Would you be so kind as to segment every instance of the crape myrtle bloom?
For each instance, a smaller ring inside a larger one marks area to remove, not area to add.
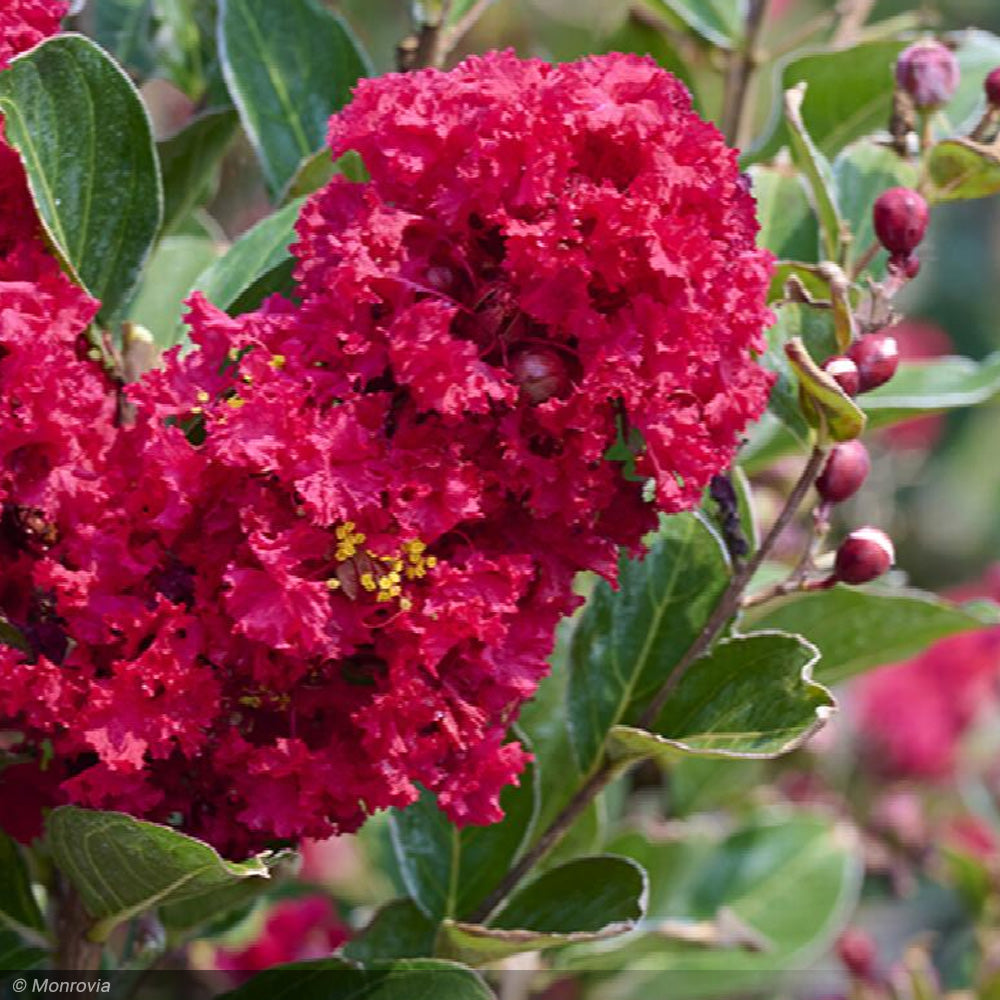
[[[638,501],[641,478],[653,477],[659,506],[669,513],[694,506],[712,475],[729,464],[744,426],[763,411],[771,378],[754,360],[770,317],[763,301],[772,257],[755,246],[754,203],[719,132],[693,114],[685,87],[650,60],[615,54],[558,66],[494,53],[468,59],[449,73],[430,70],[360,82],[352,103],[330,121],[329,139],[335,157],[354,149],[365,162],[371,181],[359,185],[338,177],[306,204],[298,228],[299,323],[316,356],[343,371],[360,392],[384,392],[399,402],[393,414],[396,431],[446,434],[481,472],[483,511],[488,517],[514,499],[536,517],[558,519],[557,533],[607,543],[594,568],[612,574],[614,543],[635,544],[650,524],[652,508]],[[619,439],[638,452],[632,476],[603,458]]]
[[[95,419],[91,481],[106,495],[74,520],[45,515],[18,551],[45,627],[26,649],[0,652],[0,716],[53,798],[169,821],[234,857],[278,841],[354,830],[376,809],[410,804],[423,784],[457,824],[496,822],[499,792],[522,770],[528,754],[506,733],[544,674],[556,624],[578,604],[571,582],[581,568],[614,577],[617,546],[635,548],[657,512],[693,507],[706,480],[730,461],[741,429],[764,407],[770,379],[757,365],[771,257],[754,248],[753,204],[718,133],[692,115],[684,88],[649,61],[616,55],[559,68],[497,55],[469,60],[450,75],[432,71],[360,85],[356,103],[331,124],[334,149],[357,148],[370,166],[371,183],[335,181],[311,200],[299,225],[297,293],[235,320],[195,297],[189,318],[195,351],[171,354],[129,391],[137,417],[128,428]],[[27,628],[30,611],[16,607],[9,620]],[[658,505],[646,502],[642,484],[651,477]]]
[[[0,7],[0,70],[4,69],[15,56],[33,47],[46,38],[58,32],[61,19],[65,16],[69,5],[63,0],[5,0]]]

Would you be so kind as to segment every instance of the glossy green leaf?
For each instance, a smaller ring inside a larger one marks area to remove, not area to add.
[[[832,168],[827,157],[816,145],[802,117],[802,106],[805,95],[805,86],[801,84],[785,92],[785,117],[788,128],[789,142],[792,158],[808,183],[820,225],[821,247],[826,259],[837,261],[844,229]]]
[[[576,859],[544,873],[514,894],[489,923],[490,928],[501,930],[525,930],[554,935],[623,933],[644,915],[647,903],[647,877],[641,866],[628,859],[610,855]]]
[[[804,444],[810,440],[810,429],[801,408],[799,379],[786,353],[786,346],[798,338],[803,342],[811,357],[824,360],[837,351],[836,335],[831,311],[811,307],[801,303],[786,303],[775,308],[775,322],[767,333],[767,349],[761,358],[762,365],[777,374],[769,399],[769,409],[781,419],[798,441]]]
[[[67,34],[52,38],[15,60],[0,77],[0,109],[6,121],[6,138],[18,151],[24,163],[36,205],[48,235],[64,259],[90,293],[101,300],[104,318],[113,317],[131,296],[159,228],[162,211],[162,191],[149,118],[137,91],[122,70],[95,44],[82,36]]]
[[[238,127],[238,117],[233,109],[221,109],[203,113],[174,135],[158,143],[158,147],[164,188],[163,233],[170,233],[183,221],[196,206],[205,202],[211,197],[220,162]]]
[[[735,42],[742,36],[746,7],[746,0],[657,0],[653,7],[661,5],[671,12],[677,19],[706,41],[720,48],[732,48]]]
[[[856,439],[865,429],[866,417],[852,398],[848,396],[834,379],[818,366],[801,340],[794,338],[785,345],[785,353],[799,382],[802,407],[807,420],[818,430],[822,438],[838,442]]]
[[[467,916],[498,886],[530,835],[537,804],[533,764],[520,775],[520,786],[508,786],[501,794],[500,803],[505,815],[501,822],[487,826],[467,826],[459,830],[438,807],[434,796],[424,790],[418,801],[404,810],[394,810],[391,816],[391,833],[397,861],[408,892],[427,916],[437,919]]]
[[[259,974],[237,989],[222,995],[221,1000],[494,1000],[494,996],[475,972],[456,963],[433,959],[411,959],[372,964],[361,969],[341,959],[331,958],[310,962],[302,962],[272,967]]]
[[[869,417],[869,426],[874,428],[896,423],[922,414],[976,406],[1000,395],[1000,351],[979,362],[961,357],[946,357],[924,362],[903,362],[892,380],[881,387],[858,398]]]
[[[226,81],[248,135],[254,144],[274,194],[283,191],[298,169],[301,161],[323,147],[329,116],[348,102],[355,82],[370,73],[369,61],[343,20],[313,0],[220,0],[219,47]]]
[[[775,810],[756,816],[750,823],[727,836],[701,828],[663,840],[635,835],[619,838],[614,846],[648,868],[651,883],[650,906],[643,932],[620,944],[612,941],[595,950],[572,949],[560,963],[569,968],[626,968],[629,974],[616,981],[615,996],[631,1000],[668,996],[673,1000],[744,995],[779,995],[776,980],[784,971],[808,969],[831,945],[854,911],[862,882],[863,864],[858,835],[852,828],[824,814]]]
[[[824,684],[836,684],[873,667],[903,660],[944,637],[996,624],[998,616],[987,609],[964,608],[922,591],[874,587],[858,588],[838,585],[830,590],[793,596],[774,604],[764,605],[750,612],[745,623],[747,628],[797,631],[808,636],[821,652],[821,659],[815,671],[816,678]]]
[[[777,757],[802,745],[836,711],[832,693],[812,680],[812,671],[820,655],[818,649],[798,635],[772,630],[723,640],[707,655],[690,666],[648,732],[629,726],[615,726],[610,737],[611,756],[622,759],[656,758],[669,763],[680,754],[765,758]]]
[[[442,925],[437,944],[439,954],[475,965],[493,962],[515,954],[616,937],[633,929],[646,911],[647,879],[642,867],[629,859],[608,855],[577,859],[549,870],[516,894],[487,926],[447,920]]]
[[[437,928],[436,923],[426,916],[412,899],[402,898],[391,901],[380,908],[365,927],[348,941],[341,952],[345,958],[366,965],[374,961],[427,956],[433,953]]]
[[[984,145],[965,138],[940,141],[932,147],[927,159],[928,174],[933,186],[930,192],[932,201],[942,202],[990,197],[1000,191],[1000,144]]]
[[[850,143],[888,127],[892,110],[893,70],[896,58],[906,43],[894,40],[879,40],[836,51],[826,49],[802,55],[794,54],[777,70],[779,95],[803,82],[807,84],[808,90],[801,110],[802,120],[820,153],[830,159],[834,158]],[[778,100],[763,140],[748,154],[751,160],[760,161],[772,158],[791,138]]]
[[[852,236],[851,259],[856,259],[868,249],[875,239],[871,207],[882,192],[893,187],[916,187],[918,180],[917,166],[900,157],[892,148],[869,141],[862,141],[846,149],[835,161],[833,167],[839,207]],[[887,254],[878,255],[868,271],[877,280],[884,279],[886,272]]]
[[[355,183],[363,183],[370,178],[361,157],[352,149],[334,161],[329,150],[323,149],[302,161],[281,198],[282,204],[307,196],[324,186],[335,176],[340,175]]]
[[[196,278],[218,258],[218,246],[210,239],[194,236],[168,236],[161,240],[150,259],[136,296],[126,313],[129,320],[140,324],[152,333],[156,344],[162,349],[173,345],[176,332],[185,308],[183,302]]]
[[[8,621],[4,617],[0,616],[0,644],[6,645],[26,652],[30,652],[30,645],[22,632]]]
[[[72,881],[95,924],[88,934],[93,941],[103,941],[119,923],[152,908],[195,904],[224,892],[237,882],[252,879],[262,882],[270,877],[268,867],[260,857],[239,864],[226,861],[209,845],[162,825],[136,820],[122,813],[93,811],[64,805],[50,812],[46,825],[46,843],[58,867]]]
[[[271,291],[280,290],[284,278],[289,275],[292,262],[290,247],[297,237],[294,228],[302,203],[301,199],[290,203],[257,224],[236,241],[226,253],[203,271],[188,292],[200,291],[213,303],[233,315],[254,309]],[[174,339],[175,344],[183,337],[183,329],[178,326]]]
[[[569,722],[572,747],[580,772],[588,775],[600,760],[609,730],[651,697],[661,686],[702,629],[729,580],[728,559],[721,539],[699,514],[680,514],[667,518],[643,560],[621,559],[617,592],[604,581],[599,582],[573,631],[570,647]]]
[[[748,171],[751,177],[760,228],[757,239],[758,245],[767,248],[779,259],[810,262],[817,260],[819,249],[819,231],[817,221],[805,187],[799,173],[787,167],[769,167],[754,165]]]

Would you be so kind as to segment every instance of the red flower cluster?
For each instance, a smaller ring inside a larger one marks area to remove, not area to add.
[[[29,49],[58,31],[61,19],[66,15],[68,7],[66,0],[5,0],[0,9],[0,70],[4,69],[13,57]]]
[[[219,969],[232,973],[235,980],[241,982],[251,978],[253,974],[280,964],[326,958],[348,940],[349,932],[339,918],[332,902],[325,896],[308,896],[279,902],[271,908],[256,938],[241,949],[219,949],[216,953],[216,964]]]
[[[172,355],[130,391],[137,418],[120,427],[102,375],[76,372],[84,315],[75,312],[63,336],[35,329],[48,348],[46,409],[22,401],[6,324],[1,327],[0,400],[18,411],[33,451],[1,451],[5,542],[0,610],[25,635],[27,650],[0,649],[0,727],[24,734],[18,746],[69,800],[175,823],[235,856],[274,840],[355,829],[373,810],[410,803],[423,783],[456,823],[496,821],[500,788],[516,779],[527,755],[505,734],[544,673],[557,621],[576,605],[571,580],[583,568],[614,578],[617,546],[635,547],[656,518],[642,487],[651,478],[661,510],[694,506],[707,479],[730,462],[740,431],[765,405],[770,380],[752,358],[761,343],[770,257],[754,248],[754,206],[718,133],[694,115],[681,85],[649,61],[615,55],[559,67],[495,55],[467,61],[450,74],[432,71],[362,83],[354,103],[330,125],[334,153],[358,149],[373,178],[363,185],[337,179],[309,202],[300,219],[296,302],[272,298],[259,312],[232,319],[197,298],[189,318],[197,351]],[[52,385],[74,386],[54,403]],[[1,788],[22,769],[0,771]]]

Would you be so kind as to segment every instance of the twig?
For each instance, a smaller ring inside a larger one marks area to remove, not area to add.
[[[825,450],[817,445],[813,450],[807,463],[778,517],[757,551],[732,577],[718,604],[699,635],[672,671],[639,720],[639,727],[648,729],[654,724],[667,701],[693,663],[705,653],[720,631],[739,609],[743,592],[799,509],[802,502],[815,481],[825,457]]]
[[[639,724],[646,729],[656,719],[667,699],[689,667],[704,653],[728,621],[739,609],[744,590],[797,512],[818,474],[825,455],[824,448],[816,446],[781,512],[757,551],[732,577],[714,612],[694,643],[673,670],[667,680],[641,718]],[[469,919],[475,923],[484,923],[543,857],[555,846],[590,803],[618,773],[622,765],[606,757],[545,831],[536,843],[509,871],[499,885]]]
[[[478,0],[467,13],[447,31],[441,34],[433,65],[440,68],[463,36],[469,32],[488,8],[493,4],[496,0]]]
[[[69,881],[60,875],[53,896],[53,903],[55,910],[55,925],[56,949],[53,958],[54,968],[62,971],[95,972],[100,968],[102,946],[89,940],[87,934],[94,922],[87,912],[79,895]]]
[[[879,241],[875,240],[855,263],[851,270],[852,280],[856,281],[871,264],[882,248]]]
[[[498,886],[469,919],[474,923],[483,923],[537,863],[555,846],[590,803],[618,773],[620,767],[606,758],[599,767],[581,787],[567,805],[557,816],[532,848],[511,868]]]
[[[731,53],[725,87],[720,124],[723,133],[730,144],[738,144],[742,127],[752,75],[758,63],[757,49],[770,0],[749,0],[742,43],[737,50]]]
[[[831,40],[831,47],[836,48],[846,48],[853,44],[863,28],[874,8],[876,0],[844,0],[838,6],[838,12],[842,16]]]

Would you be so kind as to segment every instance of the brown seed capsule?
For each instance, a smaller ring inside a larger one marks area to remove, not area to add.
[[[852,585],[864,584],[878,578],[888,571],[895,559],[894,547],[888,536],[880,530],[872,527],[866,527],[855,530],[847,537],[836,552],[834,576],[837,581]]]

